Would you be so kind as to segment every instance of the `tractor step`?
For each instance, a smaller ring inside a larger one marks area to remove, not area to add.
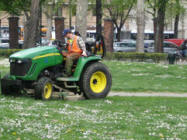
[[[55,80],[60,81],[67,81],[65,82],[71,81],[69,82],[73,81],[71,82],[76,81],[77,81],[79,80],[75,77],[59,77]]]

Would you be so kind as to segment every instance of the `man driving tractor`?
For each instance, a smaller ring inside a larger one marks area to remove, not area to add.
[[[66,29],[63,31],[63,35],[66,39],[67,37],[67,50],[69,51],[61,53],[66,57],[65,69],[65,73],[64,76],[71,76],[72,69],[73,63],[73,61],[78,59],[81,56],[87,56],[86,51],[86,47],[84,42],[82,38],[79,36],[73,34],[70,29]]]

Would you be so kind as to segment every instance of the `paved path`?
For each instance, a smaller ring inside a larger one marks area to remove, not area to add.
[[[187,93],[167,93],[163,92],[155,93],[143,93],[137,92],[139,93],[135,93],[131,92],[133,93],[127,92],[110,92],[108,96],[130,96],[145,97],[187,97]]]
[[[131,97],[176,97],[183,98],[187,98],[187,93],[180,93],[182,94],[174,93],[137,93],[121,92],[110,92],[108,96],[110,97],[115,96]],[[80,100],[84,100],[86,99],[82,96],[76,95],[71,94],[71,95],[65,97],[64,99],[66,100],[75,101]]]

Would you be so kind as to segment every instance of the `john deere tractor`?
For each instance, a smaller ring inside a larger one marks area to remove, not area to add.
[[[100,62],[105,51],[104,43],[102,41],[87,46],[92,47],[90,52],[89,52],[87,57],[80,57],[76,63],[75,61],[72,69],[73,75],[70,77],[63,77],[62,74],[64,70],[65,63],[65,59],[61,53],[65,49],[60,45],[45,46],[41,47],[36,47],[20,51],[13,54],[9,57],[10,67],[10,74],[8,74],[1,79],[1,86],[2,94],[6,95],[14,93],[20,94],[23,91],[34,91],[35,98],[43,99],[44,100],[48,100],[52,97],[53,93],[60,92],[58,93],[67,92],[72,92],[75,94],[82,94],[85,98],[90,99],[95,99],[102,98],[106,97],[110,90],[112,82],[111,74],[105,65]]]

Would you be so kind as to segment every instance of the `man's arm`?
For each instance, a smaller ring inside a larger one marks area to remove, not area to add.
[[[86,48],[85,43],[81,37],[78,37],[77,41],[79,46],[82,51],[83,49],[83,51],[82,55],[86,56]]]

